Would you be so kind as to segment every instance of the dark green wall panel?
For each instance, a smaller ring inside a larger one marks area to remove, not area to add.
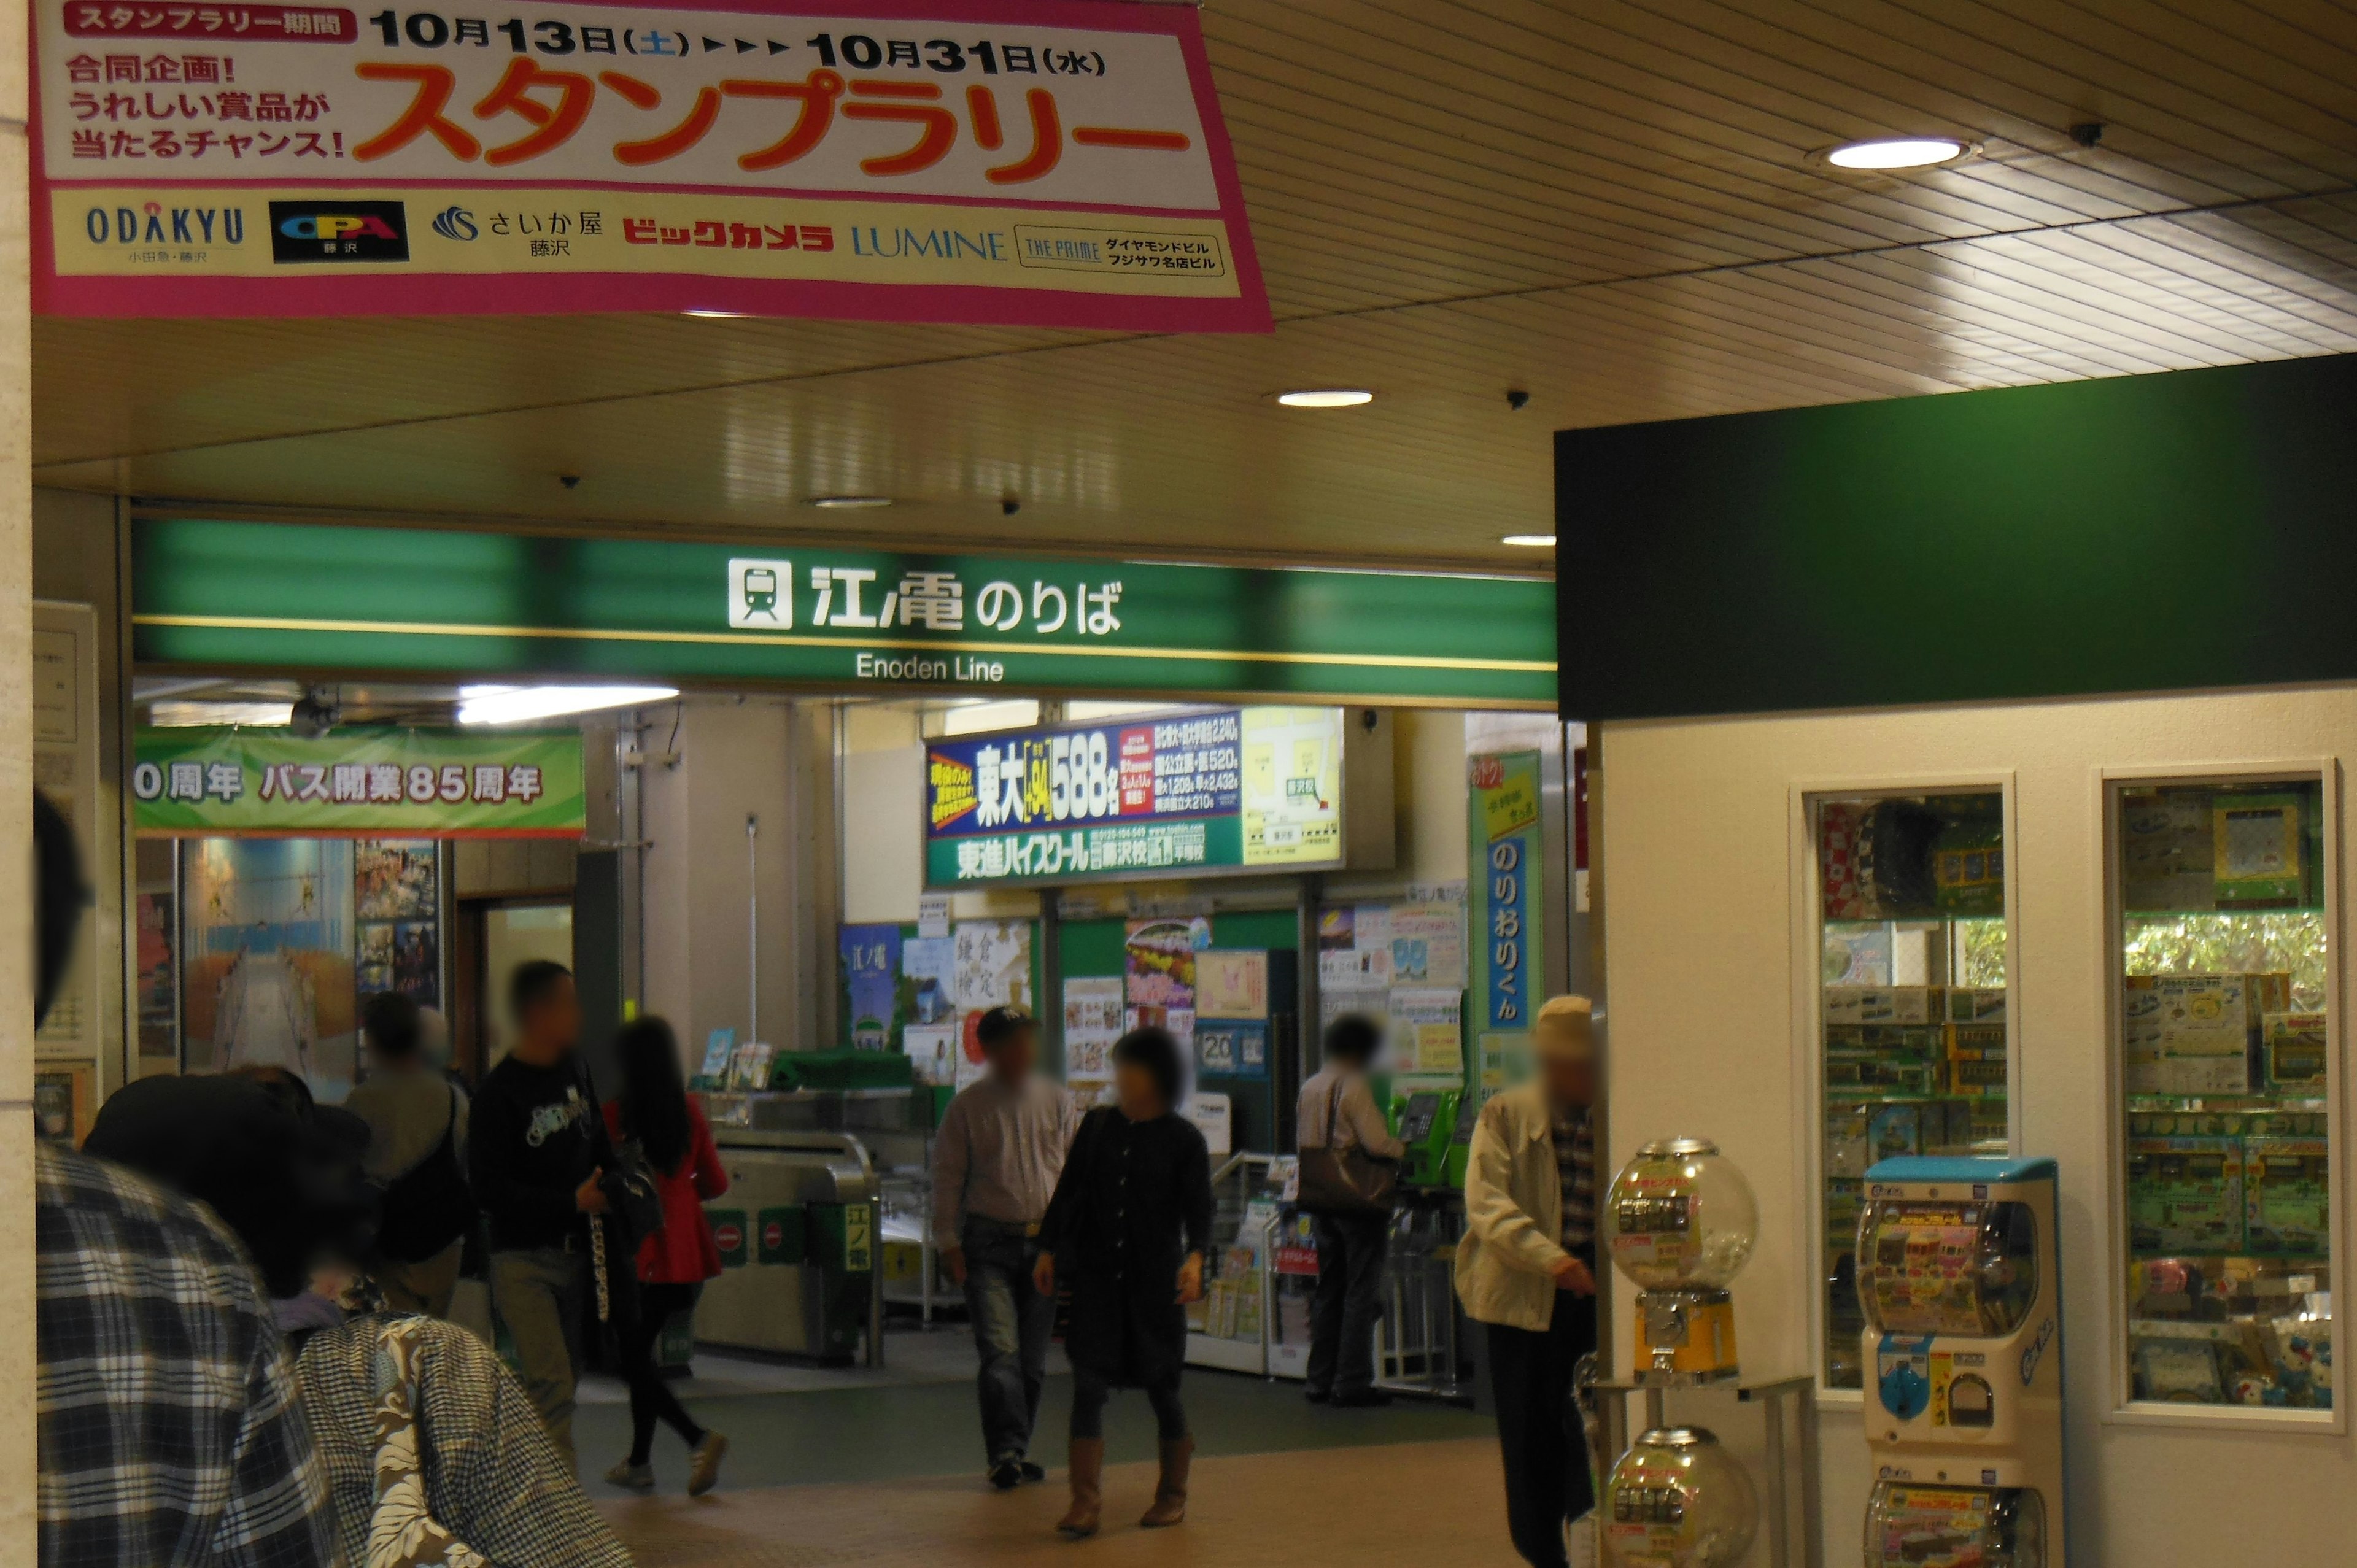
[[[2303,360],[1558,433],[1556,460],[1562,714],[1594,720],[2357,679],[2357,355]]]

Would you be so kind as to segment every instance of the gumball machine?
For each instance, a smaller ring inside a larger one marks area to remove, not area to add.
[[[1707,1139],[1672,1139],[1642,1145],[1614,1178],[1603,1207],[1602,1229],[1614,1265],[1638,1287],[1633,1369],[1636,1382],[1659,1386],[1691,1386],[1733,1380],[1738,1376],[1734,1317],[1728,1285],[1748,1262],[1758,1236],[1759,1212],[1756,1198],[1740,1171]]]
[[[1695,1427],[1659,1427],[1644,1432],[1615,1466],[1605,1485],[1601,1509],[1605,1556],[1613,1568],[1731,1568],[1741,1561],[1756,1533],[1759,1519],[1758,1496],[1741,1466],[1724,1451],[1713,1433]]]

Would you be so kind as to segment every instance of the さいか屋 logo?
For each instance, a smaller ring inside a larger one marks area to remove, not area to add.
[[[397,201],[272,201],[270,214],[274,262],[280,263],[407,262],[410,257],[404,203]]]

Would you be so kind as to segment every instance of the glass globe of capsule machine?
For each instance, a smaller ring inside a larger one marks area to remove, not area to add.
[[[1756,1493],[1742,1466],[1727,1454],[1713,1434],[1700,1428],[1662,1427],[1644,1432],[1615,1466],[1606,1484],[1603,1503],[1605,1553],[1615,1568],[1731,1568],[1742,1561],[1756,1533],[1759,1511]]]
[[[1731,1297],[1727,1288],[1749,1261],[1760,1230],[1757,1200],[1740,1171],[1707,1139],[1672,1139],[1642,1145],[1614,1178],[1604,1203],[1603,1235],[1615,1266],[1639,1288],[1634,1369],[1637,1382],[1663,1386],[1685,1386],[1732,1380],[1738,1374]]]

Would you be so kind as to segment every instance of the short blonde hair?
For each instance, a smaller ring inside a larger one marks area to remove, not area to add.
[[[1561,995],[1548,999],[1539,1009],[1533,1025],[1534,1052],[1539,1058],[1592,1061],[1595,1055],[1591,999],[1577,995]]]

